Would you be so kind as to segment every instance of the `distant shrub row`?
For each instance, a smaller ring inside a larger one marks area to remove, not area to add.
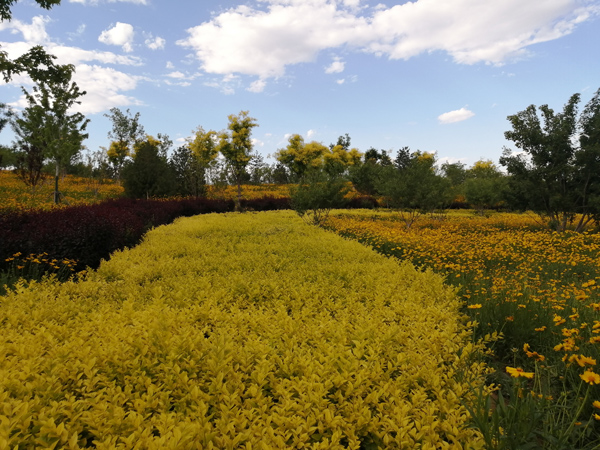
[[[66,259],[78,261],[78,270],[89,266],[95,268],[115,250],[137,244],[145,233],[153,227],[170,223],[178,217],[209,213],[233,211],[234,205],[233,200],[200,199],[152,200],[120,199],[107,201],[99,204],[67,208],[49,211],[37,211],[25,213],[9,213],[0,215],[0,267],[6,264],[6,260],[19,252],[23,255],[46,253],[57,260]],[[245,201],[243,207],[254,210],[272,210],[289,208],[289,199],[263,198]]]
[[[235,210],[233,200],[194,198],[159,200],[125,199],[109,200],[100,204],[80,206],[55,210],[0,214],[0,270],[7,265],[7,260],[17,253],[24,255],[45,253],[57,260],[69,259],[78,261],[78,269],[89,267],[96,268],[102,259],[106,259],[113,251],[137,244],[145,233],[153,227],[170,223],[178,217],[210,213],[221,213]],[[290,209],[289,198],[266,197],[244,200],[241,207],[247,210],[260,211]],[[349,201],[349,208],[372,208],[377,205],[373,198],[356,198]]]

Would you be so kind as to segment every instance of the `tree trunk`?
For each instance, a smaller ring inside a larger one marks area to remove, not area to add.
[[[59,173],[60,169],[58,161],[56,162],[55,173],[54,194],[54,203],[59,205],[60,201],[60,194],[58,189],[59,183]]]
[[[241,177],[238,177],[237,184],[237,197],[235,205],[235,210],[240,213],[241,209]]]

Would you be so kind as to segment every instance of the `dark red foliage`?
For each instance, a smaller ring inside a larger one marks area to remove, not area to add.
[[[234,210],[234,202],[230,200],[213,200],[204,198],[172,200],[150,200],[121,198],[89,206],[79,206],[50,211],[0,214],[0,270],[6,267],[6,259],[20,252],[23,256],[46,253],[50,259],[68,259],[78,261],[78,270],[88,267],[95,268],[115,250],[136,245],[150,228],[170,223],[178,217],[210,213],[220,213]],[[290,198],[263,197],[256,199],[242,201],[242,208],[246,210],[260,211],[290,209]],[[370,196],[351,201],[350,207],[372,208],[377,204]]]

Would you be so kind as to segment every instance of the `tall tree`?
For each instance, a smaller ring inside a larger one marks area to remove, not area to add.
[[[252,129],[258,126],[255,119],[249,116],[249,111],[242,111],[237,115],[232,114],[228,116],[229,122],[227,130],[219,134],[218,150],[222,154],[226,161],[230,172],[237,185],[236,210],[241,211],[242,181],[247,167],[250,161],[253,147],[251,137]]]
[[[392,166],[385,166],[377,183],[376,188],[382,195],[387,204],[398,211],[407,228],[410,228],[420,215],[446,206],[449,201],[449,182],[438,173],[435,165],[436,161],[435,154],[417,151],[411,154],[406,146],[400,150],[396,161],[401,160],[401,164],[396,163]]]
[[[163,197],[175,194],[176,190],[176,179],[175,172],[172,167],[165,158],[161,156],[160,152],[159,141],[150,136],[146,140],[137,142],[133,160],[125,164],[123,168],[123,182],[126,195],[130,197],[139,198]]]
[[[38,79],[31,93],[22,88],[28,104],[22,113],[16,117],[13,123],[13,128],[18,138],[18,143],[23,151],[35,149],[41,151],[44,157],[53,161],[55,165],[55,181],[54,200],[56,204],[60,202],[59,180],[60,170],[70,162],[82,149],[82,142],[89,136],[84,132],[89,122],[81,112],[73,113],[71,108],[81,103],[79,98],[85,95],[86,91],[81,91],[75,82],[70,81],[75,67],[71,65],[56,66],[57,71],[52,79]]]
[[[147,138],[143,127],[139,121],[140,114],[139,112],[132,116],[128,108],[124,114],[119,108],[114,107],[110,109],[110,113],[103,115],[111,120],[112,124],[112,128],[108,133],[108,138],[112,140],[108,152],[109,160],[113,166],[117,179],[120,178],[120,171],[127,158],[131,156],[137,142],[142,142]]]
[[[466,179],[464,186],[464,190],[466,199],[471,206],[478,210],[480,214],[483,214],[485,209],[497,207],[501,203],[505,196],[504,194],[506,181],[505,177],[491,160],[479,160],[469,169],[465,173]]]
[[[536,108],[534,104],[514,115],[508,117],[513,129],[504,133],[505,137],[514,142],[523,153],[515,153],[506,147],[500,160],[511,176],[509,182],[509,199],[515,205],[523,209],[530,209],[541,215],[549,218],[550,224],[556,231],[565,231],[578,213],[582,215],[576,228],[580,232],[594,215],[592,188],[598,183],[598,162],[595,154],[598,140],[598,93],[588,104],[583,115],[578,121],[578,104],[581,96],[575,93],[565,105],[562,112],[556,114],[547,104]]]
[[[313,141],[307,144],[300,134],[294,134],[288,138],[288,144],[285,149],[280,149],[276,152],[275,156],[278,162],[282,164],[295,176],[296,180],[301,180],[308,171],[322,167],[323,163],[323,155],[329,150],[325,146],[317,142]]]

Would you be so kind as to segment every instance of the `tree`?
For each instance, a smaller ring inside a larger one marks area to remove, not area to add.
[[[237,115],[229,115],[228,131],[225,131],[219,134],[218,151],[222,154],[226,161],[230,172],[237,185],[237,195],[235,205],[237,211],[241,211],[241,196],[242,190],[241,186],[244,175],[251,158],[251,153],[253,147],[251,137],[252,129],[257,126],[256,120],[248,115],[249,111],[242,111]]]
[[[466,180],[466,173],[467,173],[465,164],[459,162],[453,163],[445,162],[447,163],[442,164],[440,168],[443,176],[447,181],[449,185],[449,194],[452,199],[452,203],[455,205],[465,205],[465,200],[464,184]]]
[[[365,152],[362,163],[353,164],[349,169],[349,178],[355,188],[359,193],[372,196],[380,194],[376,186],[381,176],[382,171],[384,167],[393,165],[386,151],[383,150],[379,151],[372,147]]]
[[[312,169],[301,179],[297,186],[290,188],[291,207],[303,220],[310,224],[317,225],[321,225],[328,216],[331,210],[335,208],[341,208],[346,204],[345,196],[349,190],[348,185],[345,179],[339,175],[327,173],[324,169]]]
[[[60,169],[68,164],[81,150],[83,140],[89,136],[84,132],[89,122],[81,112],[71,113],[72,107],[80,103],[79,98],[85,95],[86,91],[81,91],[75,82],[70,81],[75,67],[71,65],[55,66],[56,72],[52,79],[37,79],[32,94],[21,88],[26,98],[28,105],[21,114],[17,116],[13,122],[13,129],[18,138],[18,144],[22,151],[41,151],[44,158],[51,159],[55,165],[55,181],[54,200],[56,204],[60,202],[59,181]]]
[[[491,160],[478,160],[466,173],[466,180],[464,184],[464,188],[466,199],[473,208],[477,209],[481,215],[486,208],[493,208],[500,204],[504,198],[505,184],[505,177]]]
[[[197,160],[189,147],[184,145],[175,150],[170,160],[171,167],[174,169],[177,186],[177,190],[180,195],[199,197],[205,195],[205,185],[204,174],[199,165]]]
[[[12,13],[10,9],[12,5],[16,3],[19,0],[0,0],[0,18],[2,21],[7,20],[11,21],[12,17]],[[60,4],[61,0],[35,0],[38,5],[43,8],[49,10],[54,6]]]
[[[194,138],[187,143],[195,159],[201,174],[201,179],[203,184],[208,183],[209,173],[215,166],[219,151],[218,148],[218,133],[212,130],[205,131],[200,125],[194,132]]]
[[[17,152],[15,162],[17,175],[26,185],[32,189],[32,195],[35,195],[36,186],[41,183],[46,178],[46,174],[42,171],[44,163],[44,157],[43,152],[40,148],[28,144],[24,144],[21,152]]]
[[[417,151],[411,154],[407,146],[401,149],[394,165],[384,167],[376,187],[390,207],[398,210],[401,218],[405,223],[407,228],[410,228],[420,215],[445,206],[449,200],[449,184],[445,178],[438,174],[435,165],[436,161],[435,154]],[[397,164],[399,159],[403,164]]]
[[[141,198],[162,197],[175,194],[176,190],[176,179],[174,169],[169,165],[167,160],[160,155],[160,149],[156,139],[150,136],[145,140],[137,143],[135,155],[132,161],[124,165],[122,174],[125,193],[128,197]]]
[[[499,162],[506,167],[510,176],[508,197],[511,204],[521,209],[529,209],[549,219],[550,226],[557,231],[565,231],[574,220],[577,214],[581,215],[575,229],[581,232],[598,212],[595,190],[599,182],[597,145],[600,126],[599,122],[600,106],[598,91],[578,120],[578,104],[581,96],[575,93],[565,105],[562,112],[556,113],[545,104],[537,108],[533,105],[514,115],[508,116],[513,130],[505,132],[505,137],[514,142],[523,153],[516,153],[506,147]]]
[[[592,220],[600,223],[600,89],[598,89],[593,97],[586,105],[580,117],[579,124],[580,128],[579,141],[579,150],[576,154],[574,163],[576,175],[575,183],[578,188],[580,200],[578,211],[581,217],[576,229],[581,230]]]
[[[108,138],[112,140],[108,152],[108,156],[109,160],[113,166],[117,179],[120,178],[121,169],[127,158],[131,156],[136,143],[144,141],[147,138],[143,127],[139,122],[140,113],[139,112],[132,116],[128,108],[124,114],[119,108],[114,107],[110,109],[110,113],[103,115],[112,121],[112,128],[108,133]]]
[[[308,170],[322,167],[323,161],[323,156],[327,149],[324,145],[313,141],[306,144],[300,134],[294,134],[288,138],[288,144],[285,149],[280,149],[276,152],[275,156],[278,162],[285,166],[298,181],[303,178]]]

